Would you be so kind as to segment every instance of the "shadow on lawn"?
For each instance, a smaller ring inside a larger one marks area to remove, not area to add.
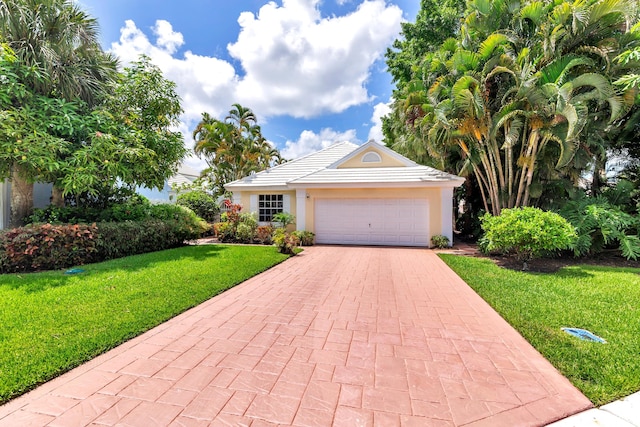
[[[166,250],[135,255],[123,258],[114,259],[98,263],[81,265],[73,268],[84,270],[76,274],[66,274],[69,269],[28,273],[17,273],[0,275],[0,287],[7,286],[14,290],[20,289],[27,293],[33,293],[77,283],[83,279],[97,273],[102,274],[113,272],[115,277],[116,273],[131,272],[136,272],[147,269],[164,262],[189,261],[205,262],[213,257],[219,257],[221,252],[226,251],[228,247],[216,245],[201,245],[199,246],[184,246]]]

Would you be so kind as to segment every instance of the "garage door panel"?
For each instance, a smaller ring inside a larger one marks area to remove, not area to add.
[[[424,199],[317,199],[315,203],[315,223],[316,239],[317,243],[336,244],[359,244],[382,245],[428,246],[428,201]]]

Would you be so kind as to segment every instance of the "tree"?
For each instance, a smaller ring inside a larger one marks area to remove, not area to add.
[[[97,21],[86,14],[72,0],[1,0],[0,5],[0,36],[14,52],[21,67],[29,72],[16,74],[27,92],[37,96],[75,102],[78,98],[91,106],[100,102],[105,84],[111,81],[116,74],[116,62],[114,57],[103,52],[98,44]],[[23,162],[14,162],[11,166],[12,196],[11,225],[20,225],[32,206],[33,183],[37,178]],[[30,114],[29,105],[19,103],[34,99],[33,97],[15,96],[11,106],[14,116],[25,118]],[[30,148],[26,147],[20,159],[26,157],[25,163],[31,160]],[[49,127],[45,126],[39,130],[47,129],[48,134]],[[25,139],[15,139],[24,143]],[[50,136],[56,138],[54,131]]]
[[[421,0],[420,7],[415,23],[406,22],[402,24],[401,38],[394,41],[392,48],[387,49],[386,56],[388,67],[394,81],[399,89],[405,84],[412,80],[413,68],[419,63],[426,53],[436,50],[447,38],[452,37],[458,32],[465,7],[465,0],[445,0],[441,1],[429,0]]]
[[[468,2],[468,11],[458,37],[447,40],[437,50],[427,53],[413,72],[411,81],[394,92],[393,114],[385,120],[385,135],[387,144],[411,157],[449,165],[454,161],[459,173],[472,175],[477,179],[486,211],[498,215],[503,208],[526,206],[543,194],[546,180],[554,181],[579,177],[594,156],[597,132],[603,133],[630,110],[629,96],[614,89],[610,63],[621,47],[629,43],[628,3],[620,0],[571,3],[563,1],[548,3],[533,1],[524,2],[517,7],[511,1],[478,1]]]
[[[94,109],[86,119],[90,132],[86,132],[86,137],[73,146],[64,162],[60,173],[55,178],[55,185],[66,195],[79,195],[85,193],[96,196],[103,192],[112,192],[119,185],[127,185],[132,188],[140,186],[163,188],[165,180],[176,173],[179,165],[188,152],[184,145],[182,134],[173,130],[178,124],[182,109],[175,83],[164,78],[160,69],[151,63],[149,57],[144,56],[126,68],[118,81],[111,86],[110,92],[102,105]]]
[[[223,121],[216,119],[203,112],[202,119],[192,134],[195,141],[195,153],[206,161],[209,167],[205,173],[209,174],[216,194],[220,195],[224,193],[224,185],[228,183],[269,167],[274,164],[280,164],[284,162],[278,150],[263,137],[255,115],[251,109],[235,104]]]

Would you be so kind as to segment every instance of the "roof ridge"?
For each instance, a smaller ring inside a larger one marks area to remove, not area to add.
[[[349,141],[341,141],[333,143],[329,146],[320,150],[309,153],[301,157],[296,158],[266,169],[256,173],[256,175],[275,169],[292,164],[305,159],[309,157],[326,151],[333,148],[346,144],[353,144]]]

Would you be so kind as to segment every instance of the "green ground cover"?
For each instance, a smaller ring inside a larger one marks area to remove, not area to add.
[[[442,254],[441,258],[467,283],[596,405],[602,405],[640,390],[640,269],[605,267],[587,265],[566,267],[554,273],[534,273],[515,271],[499,267],[489,259],[467,257]],[[561,327],[573,327],[584,328],[605,339],[608,343],[602,344],[580,340],[562,331]]]
[[[208,245],[186,247],[124,258],[80,267],[86,271],[76,275],[65,275],[63,270],[38,273],[0,275],[0,404],[94,357],[286,259],[287,255],[280,254],[273,246],[242,246]]]

